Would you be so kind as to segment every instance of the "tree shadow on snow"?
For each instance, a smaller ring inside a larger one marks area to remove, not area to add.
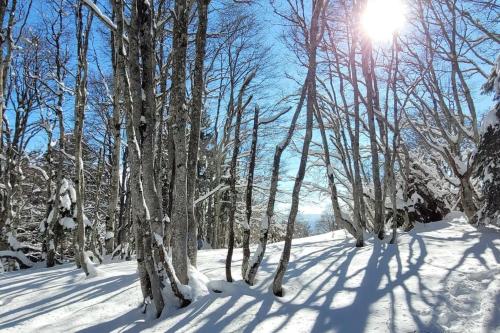
[[[486,272],[491,272],[495,275],[499,271],[498,264],[500,264],[500,251],[494,243],[494,241],[499,239],[500,235],[498,229],[482,226],[480,229],[465,233],[460,237],[444,239],[448,241],[452,240],[457,241],[478,240],[465,251],[460,259],[452,268],[448,269],[447,273],[440,281],[442,285],[446,286],[452,283],[457,283],[457,281],[453,281],[454,275],[462,273],[466,274]],[[483,323],[486,331],[497,331],[500,327],[500,293],[497,292],[493,297],[493,313],[488,323]],[[437,301],[433,306],[444,308],[451,308],[454,306],[450,302],[450,298],[446,291],[437,296]],[[460,269],[465,263],[468,258],[474,259],[480,264],[479,267],[474,267],[474,271],[469,271],[461,272]],[[490,249],[498,267],[490,267],[483,256]],[[433,311],[430,327],[435,327],[440,315],[439,311]],[[470,277],[461,277],[466,280]],[[492,279],[499,278],[494,275]],[[465,281],[458,281],[461,284]]]
[[[275,262],[270,263],[268,255],[264,260],[259,271],[259,279],[254,287],[249,287],[242,281],[236,281],[221,293],[211,293],[183,309],[167,308],[160,319],[151,321],[137,320],[131,323],[130,319],[136,309],[110,321],[100,323],[79,332],[107,332],[116,329],[125,332],[139,332],[149,328],[159,330],[164,317],[174,324],[163,329],[170,333],[188,331],[211,333],[227,331],[249,333],[264,327],[275,332],[290,330],[289,322],[304,311],[314,312],[317,316],[308,328],[311,332],[320,333],[333,331],[342,332],[367,332],[368,322],[374,313],[382,311],[389,320],[384,327],[377,327],[381,331],[397,332],[404,330],[422,332],[439,332],[444,329],[438,324],[437,311],[424,316],[421,311],[423,307],[433,310],[440,306],[450,306],[444,290],[436,290],[435,286],[428,286],[420,271],[428,254],[424,240],[446,242],[445,238],[439,239],[429,235],[422,236],[413,231],[406,241],[394,246],[375,241],[362,248],[355,248],[352,240],[312,242],[294,245],[291,258],[285,278],[285,298],[276,298],[270,290],[276,266]],[[466,234],[450,241],[464,241],[479,238],[441,281],[448,279],[452,271],[459,269],[467,257],[472,256],[484,266],[488,267],[482,255],[488,248],[492,250],[499,263],[499,252],[492,240],[496,238],[490,234]],[[354,270],[351,266],[356,254],[371,251],[366,264]],[[337,306],[335,297],[342,292],[352,295],[353,300],[349,305]],[[297,286],[298,277],[315,282],[300,286],[300,290],[287,289],[290,285]],[[378,302],[388,296],[388,309],[376,308]],[[500,318],[497,310],[488,326],[493,328]],[[442,227],[436,224],[421,231],[435,231]],[[233,267],[233,275],[239,278],[239,267],[236,263]],[[410,322],[402,323],[397,319],[406,316]],[[496,306],[500,306],[500,295],[495,295]],[[327,263],[317,270],[318,262]],[[272,328],[264,325],[271,324],[268,319],[272,319]],[[401,255],[400,249],[409,249]]]
[[[255,331],[263,321],[276,317],[280,322],[273,332],[283,331],[292,318],[301,311],[310,310],[318,314],[310,331],[320,333],[334,330],[340,332],[361,332],[365,331],[372,305],[386,295],[390,295],[392,302],[393,322],[389,324],[389,330],[396,331],[394,320],[396,308],[394,301],[393,289],[404,284],[406,280],[418,275],[419,268],[424,264],[424,259],[427,253],[423,240],[418,236],[413,238],[410,245],[409,268],[403,273],[398,247],[375,242],[371,249],[372,253],[366,266],[350,275],[349,268],[356,254],[361,251],[369,251],[369,246],[360,249],[347,245],[348,241],[337,242],[330,246],[315,244],[320,248],[301,256],[302,244],[291,251],[296,257],[291,259],[285,278],[285,282],[306,274],[311,281],[320,281],[313,290],[308,290],[308,297],[304,300],[297,300],[301,294],[300,290],[291,298],[275,298],[269,289],[276,265],[263,264],[262,271],[267,273],[265,279],[261,280],[256,288],[248,288],[242,282],[237,293],[219,296],[210,295],[207,300],[194,304],[188,315],[183,318],[166,331],[174,333],[189,328],[197,332],[211,332],[234,331],[246,333]],[[337,293],[348,290],[355,293],[354,302],[346,307],[332,308],[332,302]],[[215,296],[228,298],[218,308],[209,310],[212,315],[203,314],[203,310],[209,307]],[[363,275],[360,285],[354,288],[346,286],[348,279]],[[389,264],[394,258],[398,263],[398,273],[391,280]],[[329,265],[320,271],[314,271],[315,264],[324,260],[329,260]],[[415,316],[419,331],[424,331],[429,327]],[[385,276],[389,282],[382,289],[380,285]],[[412,293],[407,289],[408,300],[411,304]],[[249,309],[258,305],[258,310],[248,313]],[[242,295],[252,296],[243,301]],[[192,328],[193,322],[197,323],[196,329]],[[335,281],[333,287],[329,284]],[[249,321],[247,316],[252,316]],[[307,285],[302,288],[311,287]]]
[[[76,281],[81,276],[72,270],[65,272],[60,272],[54,269],[54,273],[50,273],[47,280],[47,273],[37,278],[32,278],[29,282],[19,283],[17,281],[8,289],[9,293],[6,295],[2,294],[2,297],[18,297],[20,293],[25,294],[46,289],[45,297],[34,302],[28,303],[22,306],[10,309],[4,312],[0,311],[0,330],[15,327],[28,320],[39,317],[41,322],[43,322],[43,316],[53,311],[78,302],[92,300],[100,296],[106,295],[115,290],[131,288],[137,279],[136,274],[125,275],[99,278],[90,280]],[[61,282],[61,285],[69,285],[61,290],[57,290],[50,292],[50,288],[57,288],[58,282],[63,276],[74,275],[72,279]],[[36,275],[37,272],[24,273],[29,277],[29,275]],[[9,307],[1,307],[6,310]],[[117,294],[115,292],[111,298]],[[4,319],[10,316],[12,316],[8,319]]]

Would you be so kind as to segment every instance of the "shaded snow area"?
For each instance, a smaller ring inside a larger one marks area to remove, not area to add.
[[[241,281],[230,284],[223,281],[226,250],[201,250],[198,257],[200,269],[210,280],[208,287],[219,292],[210,292],[184,309],[167,308],[158,320],[148,319],[140,311],[141,294],[134,261],[99,265],[100,275],[86,280],[81,270],[76,270],[72,264],[50,269],[34,269],[2,274],[0,278],[0,332],[259,332],[467,332],[500,332],[500,234],[498,229],[485,228],[478,231],[459,218],[451,218],[446,221],[417,226],[411,233],[400,235],[398,247],[370,240],[364,248],[357,249],[343,231],[294,240],[291,259],[285,279],[285,297],[275,298],[269,290],[274,272],[281,253],[282,243],[270,244],[256,286],[250,288]],[[242,250],[238,249],[234,258],[233,275],[239,277]]]

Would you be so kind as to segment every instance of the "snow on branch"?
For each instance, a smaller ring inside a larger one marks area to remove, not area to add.
[[[97,5],[90,0],[83,0],[84,4],[88,6],[109,28],[113,30],[117,30],[117,28],[116,24],[97,7]]]
[[[40,172],[42,175],[45,181],[48,181],[49,179],[49,177],[45,170],[44,171],[41,167],[34,165],[29,165],[29,168],[33,169]]]
[[[223,183],[222,183],[215,187],[215,188],[204,195],[198,198],[194,201],[194,205],[196,205],[201,202],[205,200],[220,190],[225,190],[229,189],[229,186]]]

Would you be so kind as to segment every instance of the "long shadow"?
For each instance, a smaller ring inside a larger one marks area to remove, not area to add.
[[[324,275],[324,280],[309,297],[303,304],[292,304],[293,300],[299,296],[300,292],[291,299],[286,302],[286,307],[281,307],[274,312],[270,313],[269,312],[274,302],[281,303],[283,306],[284,301],[274,297],[268,287],[264,287],[261,293],[254,296],[254,300],[246,303],[229,316],[220,320],[214,320],[210,318],[200,331],[203,332],[218,332],[235,320],[237,320],[239,315],[244,315],[247,310],[260,302],[261,306],[255,315],[255,319],[240,329],[244,332],[252,332],[261,321],[271,317],[281,317],[285,319],[276,330],[278,331],[288,323],[293,317],[295,313],[308,306],[315,308],[319,307],[309,305],[317,299],[317,294],[321,291],[323,286],[330,280],[334,273],[324,273],[332,266],[343,257],[344,253],[339,253],[338,247],[342,248],[342,245],[337,244],[332,247],[325,248],[314,252],[321,254],[314,257],[315,260],[311,264],[311,260],[305,265],[298,266],[296,262],[305,261],[301,259],[291,262],[288,270],[285,276],[286,280],[304,274],[319,261],[325,260],[336,255],[338,258],[332,261],[325,270],[320,272],[310,279],[315,280]],[[341,266],[346,267],[345,272],[356,251],[352,248],[347,251],[344,262]],[[230,301],[223,305],[220,310],[224,314],[226,309],[231,309],[240,297],[232,297]],[[266,280],[262,282],[262,286],[269,286],[273,277],[271,274]]]
[[[478,261],[488,272],[491,269],[488,265],[486,261],[482,256],[489,248],[493,253],[494,257],[497,264],[500,263],[500,252],[493,242],[495,240],[499,240],[499,235],[498,230],[486,227],[482,227],[482,232],[476,231],[464,234],[464,238],[475,238],[479,237],[477,242],[466,250],[458,262],[452,268],[448,269],[447,273],[441,281],[441,285],[446,285],[449,281],[453,273],[458,271],[460,267],[464,265],[467,258],[472,257]],[[439,294],[437,303],[433,306],[438,307],[443,307],[441,306],[451,307],[449,300],[449,298],[442,294]],[[498,308],[496,306],[494,317],[488,325],[493,326],[498,325],[500,316]],[[429,325],[431,328],[437,326],[438,318],[439,314],[438,311],[434,311]],[[495,298],[495,302],[498,307],[500,294],[497,294]]]
[[[322,333],[331,331],[346,332],[365,332],[368,328],[368,321],[375,310],[374,306],[384,297],[389,298],[387,327],[378,328],[384,331],[398,332],[398,300],[404,299],[417,332],[437,332],[443,329],[437,324],[436,311],[424,320],[416,303],[422,301],[431,309],[448,303],[443,290],[433,290],[426,285],[420,271],[428,254],[425,240],[447,241],[427,234],[423,237],[416,232],[412,232],[408,242],[396,246],[375,242],[361,249],[350,247],[347,240],[325,241],[296,244],[292,250],[294,254],[284,279],[289,282],[301,276],[314,281],[314,290],[307,290],[307,299],[302,299],[304,289],[297,291],[290,290],[289,296],[285,285],[285,298],[275,298],[269,289],[277,263],[270,263],[268,257],[263,261],[256,286],[249,287],[241,281],[234,282],[235,288],[219,294],[211,293],[184,309],[166,309],[162,317],[168,316],[173,325],[167,328],[166,332],[179,332],[189,328],[198,332],[220,332],[229,330],[247,333],[255,331],[258,325],[268,319],[280,320],[278,326],[272,328],[277,332],[289,329],[289,323],[301,311],[307,310],[317,313],[310,332]],[[64,300],[53,303],[59,297],[63,298],[77,292],[80,299],[89,299],[109,291],[106,285],[119,282],[122,288],[136,280],[135,274],[119,281],[103,279],[95,285],[75,288],[45,300],[48,305],[36,304],[30,306],[41,307],[32,315],[15,318],[0,326],[0,330],[36,316],[40,316],[54,308],[65,306],[68,302]],[[136,308],[110,321],[98,323],[78,332],[105,332],[117,329],[130,332],[136,332],[156,327],[161,321],[144,321]],[[446,282],[452,271],[459,269],[471,255],[484,266],[488,267],[483,255],[489,248],[500,263],[500,252],[495,246],[496,235],[480,234],[478,242],[468,248],[455,266],[451,268],[441,282]],[[368,251],[372,251],[365,266],[353,272],[349,270],[356,254]],[[335,308],[334,300],[340,291],[355,293],[352,304]],[[475,238],[474,232],[458,237],[452,237],[451,241],[463,242]],[[488,324],[493,331],[500,319],[498,308]],[[408,256],[403,265],[400,249],[408,247]],[[394,291],[398,286],[404,291],[403,298],[397,298]],[[348,287],[348,281],[354,278],[361,280],[355,287]],[[439,230],[441,226],[431,227],[419,230],[423,232]],[[417,278],[417,290],[407,281]],[[314,269],[317,264],[326,262],[320,271]],[[500,306],[500,295],[496,294],[496,306]],[[397,264],[397,270],[392,269],[391,263]],[[311,248],[303,254],[303,246]]]
[[[204,332],[220,332],[230,325],[234,329],[235,322],[242,316],[244,316],[248,309],[257,305],[260,303],[260,309],[253,315],[255,319],[236,330],[244,332],[252,332],[259,323],[268,316],[270,310],[274,302],[280,302],[272,294],[269,289],[273,276],[272,274],[265,274],[264,278],[260,278],[256,287],[250,288],[240,281],[237,294],[230,294],[210,295],[201,302],[198,301],[194,304],[195,308],[186,316],[180,320],[172,327],[167,330],[167,332],[177,332],[183,328],[194,320],[198,321],[198,326],[197,331]],[[344,247],[344,244],[337,244],[332,247],[326,247],[326,244],[322,244],[323,248],[303,256],[298,256],[296,260],[292,261],[286,277],[287,279],[304,273],[315,265],[310,263],[313,257],[316,261],[324,260],[339,252],[338,249]],[[220,317],[214,316],[197,318],[198,315],[204,316],[202,312],[198,307],[207,308],[216,297],[221,297],[228,298],[217,308],[211,310],[211,313],[224,314]],[[270,265],[266,258],[261,268],[261,277],[263,272],[270,273],[274,272],[275,264]],[[242,305],[238,303],[244,295],[250,296],[249,300]],[[273,317],[282,313],[273,313]],[[224,315],[231,311],[230,315],[224,316]],[[307,262],[303,265],[300,265],[301,262]],[[202,305],[196,305],[197,302]]]
[[[413,304],[413,297],[415,296],[415,292],[410,291],[404,282],[411,277],[416,277],[418,281],[418,294],[427,306],[432,307],[433,303],[425,298],[425,292],[433,293],[423,282],[422,278],[418,272],[425,262],[424,259],[427,254],[426,246],[421,236],[414,234],[409,244],[409,255],[407,261],[408,269],[406,273],[402,273],[402,264],[400,256],[396,257],[398,266],[397,279],[386,287],[392,290],[397,286],[401,286],[403,288],[406,302],[411,316],[418,329],[417,332],[429,332],[440,331],[440,328],[433,327],[424,321],[422,319]],[[420,255],[415,257],[414,253],[414,247],[415,243],[418,246]],[[418,259],[414,262],[411,262],[414,258]]]
[[[299,293],[291,300],[287,302],[286,306],[271,314],[274,316],[285,315],[285,320],[274,330],[277,332],[284,328],[288,322],[292,319],[295,314],[306,307],[315,310],[321,313],[324,306],[329,307],[333,300],[337,292],[342,290],[347,280],[346,278],[349,266],[359,249],[355,248],[351,248],[338,255],[337,259],[332,261],[324,271],[320,272],[316,278],[323,276],[324,278],[322,282],[310,295],[302,304],[291,304],[292,301],[299,296]],[[325,285],[329,283],[336,275],[337,279],[334,286],[324,294],[320,296],[320,292],[324,291]],[[344,260],[334,272],[330,271],[331,267],[338,262],[342,257]],[[312,304],[322,297],[326,297],[322,305],[314,305]],[[325,272],[330,272],[330,274],[326,274]],[[316,320],[317,323],[318,318]]]
[[[498,332],[500,328],[500,293],[497,293],[495,297],[494,307],[493,305],[494,312],[488,323],[485,325],[488,331],[493,332]]]
[[[0,317],[0,330],[15,326],[21,324],[25,321],[41,316],[55,310],[74,303],[82,301],[92,300],[100,296],[108,294],[112,290],[122,289],[133,284],[138,279],[134,273],[133,275],[115,276],[92,281],[84,284],[76,283],[71,286],[60,293],[49,294],[48,297],[39,300],[22,306],[14,308],[2,313],[2,318],[7,318],[7,316],[14,316],[12,319],[2,321]],[[29,285],[27,289],[36,290],[36,286]]]
[[[47,282],[57,280],[64,276],[74,274],[74,270],[69,270],[66,272],[60,272],[61,269],[68,269],[68,266],[61,266],[45,269],[24,270],[20,272],[12,272],[1,274],[2,278],[0,280],[0,288],[1,296],[6,296],[13,293],[17,295],[24,290],[33,289],[33,286],[39,287],[43,285]],[[49,269],[50,273],[46,273]]]
[[[130,330],[133,332],[139,332],[138,327],[141,325],[135,321],[131,323],[131,318],[135,318],[139,319],[141,316],[139,309],[132,309],[124,314],[109,321],[99,323],[90,327],[75,331],[79,333],[89,333],[110,332],[114,330],[119,329],[123,332]]]
[[[382,247],[379,242],[375,242],[371,256],[365,268],[365,274],[361,283],[358,289],[366,291],[370,290],[372,292],[357,292],[354,300],[352,304],[346,307],[339,309],[335,309],[331,311],[320,311],[313,327],[312,332],[325,332],[336,328],[341,332],[363,332],[368,318],[370,306],[381,296],[377,289],[382,277],[385,273],[384,267],[380,259],[386,263],[390,260],[388,256],[381,257],[382,251]],[[344,281],[339,282],[344,284]]]
[[[390,281],[389,263],[393,258],[400,256],[397,247],[384,245],[377,242],[373,245],[372,253],[366,266],[363,270],[365,274],[359,286],[352,289],[357,292],[354,301],[351,305],[343,308],[331,309],[333,299],[338,292],[348,289],[344,286],[348,280],[348,273],[349,267],[356,253],[367,249],[348,248],[342,251],[346,244],[338,244],[320,249],[291,261],[285,277],[287,281],[304,274],[313,269],[316,263],[327,259],[331,260],[328,266],[318,273],[313,273],[311,280],[323,279],[310,294],[307,299],[300,303],[292,303],[299,296],[300,290],[293,298],[285,300],[274,297],[268,288],[273,277],[270,273],[259,283],[260,287],[245,290],[245,285],[239,286],[238,293],[230,295],[210,295],[197,304],[193,304],[194,308],[183,310],[190,312],[170,328],[166,332],[177,332],[190,325],[193,321],[197,322],[196,332],[220,332],[227,328],[245,333],[253,332],[262,321],[271,318],[283,318],[279,325],[274,331],[281,331],[299,311],[306,309],[314,310],[318,314],[311,332],[326,332],[335,329],[341,332],[363,332],[366,328],[371,306],[382,297],[391,292],[396,285],[404,284],[405,280],[418,273],[418,268],[423,264],[426,251],[423,242],[417,242],[421,247],[420,252],[409,272],[398,272],[394,280]],[[227,298],[221,305],[210,311],[212,316],[203,316],[203,310],[207,309],[217,296]],[[251,314],[255,319],[238,326],[238,320],[247,313],[249,309],[260,304],[258,311]],[[384,276],[388,276],[389,284],[384,288],[378,289]],[[335,284],[325,293],[325,286],[336,278]],[[253,297],[242,304],[241,296],[248,295]],[[277,310],[271,311],[274,303],[281,305]],[[262,268],[268,268],[271,266],[265,261]],[[323,298],[323,302],[318,305],[318,300]],[[336,269],[332,270],[335,265]]]

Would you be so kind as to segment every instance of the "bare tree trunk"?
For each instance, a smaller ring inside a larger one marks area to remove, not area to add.
[[[7,101],[7,85],[8,73],[11,63],[13,46],[14,48],[13,30],[15,23],[15,16],[17,4],[17,0],[12,0],[9,10],[8,7],[9,0],[4,0],[0,2],[0,24],[3,31],[3,24],[5,17],[6,11],[10,11],[5,31],[0,38],[0,154],[4,154],[3,122]],[[11,213],[11,196],[9,192],[9,186],[5,189],[0,190],[0,232],[3,232],[0,236],[0,250],[9,248],[8,236],[11,228],[10,224],[12,220],[10,215]],[[0,177],[9,177],[8,167],[3,168],[0,162]],[[6,43],[6,54],[4,54],[4,46]],[[10,184],[7,180],[5,184]]]
[[[212,248],[219,248],[219,238],[220,222],[221,200],[221,191],[217,191],[214,196],[213,201],[213,209],[214,213],[212,227],[212,240],[211,244]],[[218,128],[220,111],[221,107],[222,93],[222,83],[223,79],[221,75],[219,87],[219,94],[217,103],[216,115],[213,130],[214,128],[214,146],[218,144],[219,133]],[[214,157],[215,171],[215,177],[214,181],[215,187],[219,186],[220,182],[221,172],[221,167],[219,161],[219,153],[216,149],[215,159]],[[226,121],[227,123],[232,115],[228,115]],[[224,136],[223,138],[223,144],[224,142]]]
[[[273,293],[277,296],[283,296],[282,287],[282,281],[288,265],[291,251],[291,246],[294,229],[295,220],[298,212],[299,196],[300,190],[305,173],[310,142],[312,137],[312,126],[314,102],[313,99],[314,94],[308,93],[308,105],[306,126],[306,130],[299,168],[297,174],[292,194],[292,203],[288,219],[284,247],[273,282]],[[311,89],[313,84],[309,84],[309,89]]]
[[[354,177],[353,192],[354,210],[353,208],[354,223],[357,228],[356,247],[362,247],[364,244],[363,231],[366,227],[365,223],[366,219],[364,204],[360,165],[361,165],[360,148],[360,92],[358,84],[356,61],[356,49],[358,41],[358,33],[355,28],[352,34],[351,46],[349,56],[349,63],[351,71],[351,77],[353,88],[354,118],[354,134],[352,146],[353,152],[353,161]]]
[[[187,249],[188,235],[188,221],[187,172],[186,131],[187,116],[188,117],[185,98],[186,88],[186,53],[188,41],[188,27],[189,13],[188,2],[185,0],[175,0],[175,9],[173,33],[173,54],[172,58],[173,62],[172,71],[171,103],[170,108],[173,120],[173,135],[175,147],[175,196],[173,197],[172,218],[172,259],[179,281],[183,284],[188,284],[188,253]]]
[[[115,238],[115,245],[120,246],[122,255],[124,250],[124,247],[129,241],[127,234],[128,225],[130,221],[128,220],[129,214],[128,214],[130,203],[129,177],[127,177],[128,173],[128,148],[125,148],[124,152],[122,156],[122,163],[123,165],[122,170],[120,192],[119,212],[117,220],[114,222],[118,222],[118,228],[115,228],[116,237]]]
[[[231,265],[234,246],[234,226],[237,201],[236,178],[237,159],[241,143],[240,131],[242,115],[246,106],[250,101],[252,97],[249,98],[247,102],[243,106],[243,97],[248,86],[253,78],[255,77],[256,71],[252,71],[245,79],[239,92],[236,113],[237,111],[234,133],[233,151],[230,166],[230,199],[231,203],[229,211],[229,221],[228,250],[226,260],[226,278],[228,282],[232,282]]]
[[[404,166],[400,156],[398,156],[399,163],[399,167],[403,176],[403,190],[404,212],[404,216],[403,214],[404,219],[403,230],[406,232],[410,231],[413,227],[413,225],[409,217],[409,209],[408,205],[409,195],[409,187],[410,167],[410,163],[409,154],[404,144],[401,146],[403,151],[404,157]]]
[[[461,202],[464,212],[470,221],[472,221],[474,216],[477,211],[477,207],[475,203],[474,198],[475,191],[471,183],[471,175],[469,171],[466,174],[459,178],[461,186]]]
[[[238,107],[236,119],[234,136],[233,151],[230,166],[230,204],[228,224],[229,231],[228,236],[228,250],[225,263],[226,280],[229,282],[233,282],[231,270],[232,257],[234,246],[234,227],[237,201],[236,178],[237,157],[239,153],[240,143],[241,145],[240,135],[240,131],[242,114],[242,110]]]
[[[47,258],[49,251],[55,251],[53,240],[51,234],[53,234],[48,222],[51,222],[53,214],[57,211],[55,204],[55,200],[58,196],[58,187],[56,187],[56,179],[57,175],[53,163],[54,160],[52,147],[53,129],[49,122],[45,129],[47,133],[47,145],[46,158],[48,179],[46,179],[47,183],[47,207],[45,219],[43,223],[44,224],[42,248],[42,259],[46,260],[47,267],[51,267],[55,265],[52,257],[52,265],[48,266]]]
[[[95,199],[96,205],[95,210],[95,214],[91,232],[90,249],[101,265],[103,261],[101,253],[99,251],[99,235],[97,226],[99,222],[99,213],[101,206],[101,199],[100,201],[102,177],[104,171],[105,163],[105,157],[106,153],[105,148],[105,143],[107,139],[107,135],[106,133],[103,142],[103,148],[100,149],[98,158],[96,180],[96,186],[97,184]]]
[[[260,110],[258,106],[255,107],[254,120],[252,134],[252,139],[250,151],[250,160],[248,170],[246,193],[246,219],[243,223],[243,256],[241,272],[242,274],[242,278],[245,279],[248,268],[248,264],[250,259],[250,234],[251,230],[250,228],[252,212],[252,203],[253,183],[256,161],[256,155],[258,135],[259,120],[259,116]]]
[[[77,41],[78,67],[76,79],[75,114],[74,142],[75,146],[75,179],[76,201],[77,239],[75,256],[79,257],[80,264],[86,275],[91,274],[87,265],[88,261],[85,252],[85,228],[83,206],[85,189],[83,163],[82,156],[83,124],[87,98],[87,55],[89,35],[93,14],[89,13],[85,27],[83,21],[83,3],[81,0],[78,5],[77,14]]]
[[[152,8],[149,1],[141,0],[136,0],[134,4],[131,30],[129,34],[130,46],[130,62],[133,96],[130,92],[128,82],[125,86],[124,90],[131,105],[127,122],[127,135],[133,141],[128,144],[132,157],[131,168],[132,199],[140,209],[133,209],[136,216],[136,240],[141,281],[144,296],[152,298],[155,305],[156,317],[160,315],[164,306],[162,291],[162,282],[165,272],[169,279],[172,290],[179,300],[182,307],[189,303],[178,287],[173,268],[163,246],[163,229],[162,201],[155,184],[155,125],[156,109],[154,87],[154,48]],[[137,140],[135,132],[141,133],[141,144]],[[144,155],[142,155],[141,145],[144,149]],[[141,175],[144,179],[144,188],[142,183]],[[139,64],[143,64],[142,73]],[[129,79],[125,72],[124,77]]]
[[[394,34],[393,39],[393,45],[394,73],[391,85],[393,96],[394,131],[392,141],[392,156],[389,169],[390,171],[390,194],[393,212],[392,219],[392,237],[390,243],[395,245],[397,241],[398,211],[397,206],[397,200],[396,193],[397,195],[395,169],[394,171],[399,141],[399,122],[398,105],[397,86],[399,62],[398,51],[397,34]]]
[[[165,181],[163,185],[167,191],[167,197],[166,204],[167,202],[166,212],[167,216],[172,217],[173,209],[173,200],[175,188],[175,150],[173,134],[174,130],[173,131],[172,121],[171,117],[167,122],[167,126],[168,130],[167,135],[167,154],[168,158],[167,163],[167,175]],[[171,247],[172,235],[173,228],[171,220],[165,224],[165,244],[167,248]],[[171,113],[171,109],[169,112]]]
[[[113,107],[112,124],[113,142],[111,164],[111,169],[110,190],[106,220],[106,224],[105,245],[107,254],[111,254],[115,247],[115,241],[116,237],[115,232],[118,214],[118,207],[120,192],[120,179],[119,175],[120,171],[121,133],[121,110],[122,106],[121,101],[122,91],[122,86],[120,74],[116,69],[120,42],[117,40],[123,38],[113,31],[112,35],[113,51],[113,66],[114,70],[113,81]],[[120,26],[122,23],[117,21],[123,19],[115,13],[115,19]],[[113,6],[114,10],[116,6]]]
[[[213,233],[213,240],[212,247],[216,249],[222,247],[224,242],[222,241],[220,236],[222,228],[221,218],[222,206],[222,195],[221,191],[217,191],[214,196],[214,210]],[[216,185],[220,183],[220,178],[221,174],[220,167],[216,167],[215,181]]]
[[[318,123],[321,136],[322,140],[322,144],[324,152],[325,164],[327,172],[327,176],[330,189],[330,197],[334,214],[335,223],[343,226],[352,236],[356,237],[360,234],[356,230],[355,226],[349,221],[343,217],[338,200],[338,196],[337,189],[335,183],[333,167],[331,164],[330,153],[325,129],[322,117],[321,112],[318,105],[316,103],[316,109],[315,115]]]
[[[15,21],[15,17],[17,4],[17,0],[11,0],[11,7],[8,9],[9,0],[4,0],[0,2],[0,23],[2,30],[5,30],[0,39],[0,107],[0,148],[3,142],[3,120],[7,102],[5,97],[7,74],[10,67],[13,42],[12,34]],[[6,28],[3,27],[3,24],[7,10],[9,14]],[[4,56],[4,45],[7,44],[7,52]],[[0,230],[2,230],[2,222],[0,222]]]
[[[154,73],[155,68],[152,7],[150,1],[137,0],[137,21],[139,37],[139,43],[142,67],[142,81],[139,77],[141,84],[141,99],[137,96],[136,105],[138,110],[134,110],[138,117],[140,113],[139,128],[143,170],[142,176],[143,180],[144,196],[147,212],[144,231],[144,246],[146,267],[151,283],[152,294],[157,317],[159,317],[164,307],[160,273],[164,262],[160,262],[160,253],[163,254],[163,218],[161,192],[157,190],[155,182],[155,157],[156,135],[155,130],[157,121],[156,116],[155,87]]]
[[[292,201],[287,224],[287,228],[283,250],[273,282],[273,293],[277,296],[283,296],[282,286],[283,278],[287,268],[291,251],[291,247],[295,221],[298,212],[299,198],[300,191],[305,174],[310,144],[312,138],[313,116],[316,103],[316,62],[317,46],[322,34],[319,27],[320,16],[324,9],[325,2],[319,0],[313,3],[310,29],[308,32],[309,41],[308,45],[308,54],[309,58],[308,65],[309,71],[308,76],[309,80],[305,83],[308,85],[307,102],[306,132],[305,134],[299,167],[292,192]]]
[[[378,238],[383,240],[384,236],[384,227],[382,193],[382,187],[380,179],[380,169],[379,162],[377,138],[376,139],[374,100],[375,98],[373,85],[374,79],[374,69],[372,65],[371,58],[372,49],[371,48],[371,42],[368,38],[364,38],[362,42],[362,69],[366,84],[366,90],[367,94],[366,99],[368,118],[369,136],[370,142],[372,165],[371,163],[374,191],[374,228]]]
[[[273,160],[273,164],[271,180],[269,197],[266,211],[261,220],[260,225],[260,233],[258,247],[249,263],[245,278],[245,282],[250,285],[254,285],[257,272],[265,254],[268,238],[270,225],[273,220],[275,203],[278,186],[280,164],[282,154],[291,141],[296,125],[299,116],[302,109],[307,92],[308,87],[308,83],[312,74],[310,69],[309,69],[301,90],[301,95],[286,136],[282,142],[276,146]]]
[[[207,208],[206,219],[205,218],[206,230],[206,236],[205,241],[212,246],[213,242],[213,222],[214,224],[213,215],[213,195],[208,198]]]
[[[130,204],[132,224],[135,232],[136,258],[138,266],[138,271],[139,279],[144,300],[153,298],[151,287],[151,282],[146,267],[145,261],[144,230],[147,226],[146,222],[147,212],[147,207],[144,198],[142,181],[141,176],[142,172],[141,157],[141,153],[136,133],[138,130],[138,118],[135,114],[140,107],[141,93],[138,42],[138,29],[135,16],[131,21],[130,31],[128,35],[129,39],[128,66],[126,66],[125,59],[126,52],[124,42],[124,20],[123,16],[124,8],[123,0],[114,0],[113,4],[116,21],[117,31],[116,35],[118,39],[116,69],[120,74],[123,84],[122,88],[126,115],[127,149],[130,168]],[[133,12],[136,17],[136,7]],[[133,90],[136,95],[131,95]],[[130,86],[133,82],[134,86]]]
[[[52,208],[52,214],[48,213],[47,228],[48,228],[47,239],[48,249],[46,261],[47,267],[53,267],[55,264],[55,259],[58,242],[61,238],[63,230],[59,220],[60,216],[59,212],[60,198],[60,190],[63,178],[63,173],[65,142],[65,131],[63,110],[64,100],[64,93],[60,88],[57,95],[56,109],[55,107],[59,129],[59,148],[57,166],[55,181],[55,190],[53,194],[54,198]],[[61,56],[61,38],[63,31],[63,12],[62,8],[59,8],[58,15],[58,32],[54,34],[56,75],[58,82],[63,82],[65,69],[64,66],[64,62]]]
[[[230,78],[230,93],[226,119],[224,125],[221,142],[218,144],[218,132],[217,128],[221,102],[221,96],[219,96],[216,120],[214,127],[215,131],[215,143],[217,146],[215,153],[215,178],[214,183],[218,186],[222,185],[223,170],[226,156],[226,150],[230,137],[231,127],[233,120],[235,111],[234,102],[234,97],[235,81],[233,75]],[[225,211],[223,201],[225,193],[221,190],[218,190],[214,196],[215,202],[214,233],[216,248],[225,247],[225,234],[226,225],[222,222]]]
[[[187,180],[187,190],[188,234],[188,256],[192,265],[196,267],[197,255],[197,220],[195,212],[194,200],[198,165],[197,166],[200,135],[201,119],[203,105],[204,75],[204,68],[205,50],[208,16],[208,5],[211,0],[198,0],[198,27],[196,37],[196,54],[194,70],[194,77],[193,96],[191,118],[191,127],[188,151]]]

